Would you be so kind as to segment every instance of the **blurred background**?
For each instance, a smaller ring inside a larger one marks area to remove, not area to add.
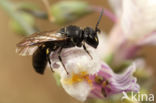
[[[20,56],[15,52],[16,48],[16,43],[17,43],[23,39],[23,36],[19,35],[18,35],[10,29],[9,28],[9,18],[5,11],[0,8],[0,103],[80,103],[80,102],[68,95],[63,89],[63,88],[58,87],[51,71],[47,69],[46,70],[44,75],[40,75],[35,72],[32,66],[32,60],[31,56]],[[94,27],[96,23],[96,21],[99,15],[99,13],[92,13],[86,16],[85,16],[78,20],[71,23],[82,27],[89,26]],[[151,65],[155,70],[156,66],[156,54],[155,52],[156,48],[155,48],[151,46],[149,47],[145,47],[142,51],[145,55],[147,63]],[[62,27],[51,23],[47,20],[36,19],[36,25],[38,26],[41,31],[57,29]],[[112,28],[113,24],[107,17],[103,16],[102,20],[100,24],[100,29],[108,34],[111,28]],[[107,1],[108,0],[86,0],[89,4],[94,5],[96,5],[107,8],[111,10]],[[42,1],[40,0],[10,0],[11,2],[16,3],[25,1],[26,2],[30,1],[30,2],[34,3],[40,7],[44,12],[45,10],[45,6],[44,6]],[[57,2],[62,0],[49,0],[51,4]]]

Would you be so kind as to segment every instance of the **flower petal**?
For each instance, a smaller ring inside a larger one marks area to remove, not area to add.
[[[131,91],[138,92],[139,90],[139,86],[136,82],[136,78],[132,76],[134,75],[133,74],[136,68],[135,64],[134,64],[130,66],[129,66],[126,71],[122,74],[115,74],[113,75],[112,84],[111,82],[112,87],[115,87],[113,88],[112,89],[113,92],[111,93],[120,93],[124,91]]]
[[[154,0],[123,0],[123,11],[121,19],[121,25],[124,32],[126,36],[132,39],[136,39],[144,36],[145,35],[150,33],[156,30],[156,22],[155,24],[156,20],[156,1]]]
[[[89,94],[91,89],[90,85],[86,82],[85,81],[77,83],[78,84],[70,85],[63,83],[64,81],[62,78],[61,83],[66,92],[70,95],[78,100],[83,101],[85,101],[87,98]]]
[[[101,53],[102,55],[104,50],[105,52],[105,47],[103,43],[104,41],[105,43],[105,37],[103,34],[99,34],[99,45],[97,49],[93,49],[93,48],[87,45],[86,45],[88,50],[93,58],[93,59],[85,52],[83,48],[74,47],[72,48],[63,49],[61,53],[61,55],[63,62],[65,65],[69,74],[68,76],[67,74],[63,67],[58,58],[58,51],[57,51],[52,54],[51,55],[51,61],[52,65],[51,65],[55,72],[56,72],[60,75],[61,79],[61,83],[66,92],[73,97],[81,101],[85,101],[90,93],[91,89],[91,80],[89,80],[89,75],[97,73],[101,68],[102,60]]]
[[[128,68],[127,69],[124,73],[120,74],[115,74],[111,69],[107,69],[103,68],[98,72],[94,78],[92,76],[92,80],[95,80],[95,77],[98,76],[102,76],[104,81],[103,82],[107,81],[108,83],[109,84],[105,84],[105,87],[103,83],[100,84],[95,81],[94,86],[91,93],[93,94],[90,96],[94,97],[93,96],[98,98],[102,98],[106,96],[111,96],[111,95],[120,93],[130,91],[138,92],[140,87],[139,86],[136,82],[136,78],[134,77],[133,76],[133,72],[134,72],[136,67],[135,66],[134,64]],[[103,89],[104,91],[105,94],[103,94]]]
[[[121,16],[122,10],[122,4],[123,0],[109,0],[109,2],[111,6],[115,12],[115,13],[118,17]]]
[[[138,43],[138,45],[142,46],[147,45],[156,45],[156,32],[153,32],[143,37]]]
[[[58,58],[58,51],[54,52],[51,56],[51,59],[52,67],[56,69],[53,70],[59,74],[61,78],[61,82],[62,86],[68,94],[77,99],[81,101],[85,101],[88,97],[92,97],[103,98],[107,96],[109,96],[113,94],[120,93],[123,91],[136,91],[138,90],[138,86],[136,83],[136,79],[132,76],[134,69],[132,67],[122,74],[115,74],[109,66],[103,62],[101,55],[103,55],[103,52],[105,49],[102,43],[104,42],[103,36],[101,34],[100,38],[99,43],[100,43],[97,49],[94,49],[89,46],[87,46],[87,48],[92,56],[93,58],[92,60],[89,55],[81,48],[76,47],[64,49],[62,50],[61,55],[63,62],[65,65],[69,74],[67,76],[67,74],[64,69]]]

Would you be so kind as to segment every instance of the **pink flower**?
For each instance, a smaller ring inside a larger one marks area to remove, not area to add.
[[[135,78],[132,76],[134,71],[135,71],[135,67],[136,68],[134,64],[130,66],[126,69],[126,71],[121,74],[117,74],[113,72],[111,68],[110,68],[106,65],[102,65],[100,71],[99,71],[95,74],[90,76],[91,80],[93,81],[93,85],[91,93],[91,97],[95,97],[102,98],[110,96],[114,94],[130,91],[138,92],[139,90],[139,86],[136,82],[136,78]]]

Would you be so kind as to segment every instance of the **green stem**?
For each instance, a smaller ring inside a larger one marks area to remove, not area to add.
[[[0,6],[6,11],[9,16],[17,22],[18,22],[21,27],[23,27],[23,29],[27,32],[25,33],[31,34],[35,32],[35,28],[34,30],[28,23],[23,20],[23,18],[21,18],[20,12],[19,14],[16,10],[16,7],[10,2],[7,0],[0,0]]]

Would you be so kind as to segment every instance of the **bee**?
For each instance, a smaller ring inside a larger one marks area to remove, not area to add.
[[[75,46],[79,47],[83,47],[83,48],[88,55],[92,58],[92,57],[86,47],[85,44],[86,43],[92,47],[96,49],[99,43],[97,33],[101,31],[100,30],[98,27],[99,24],[102,17],[103,11],[103,9],[96,24],[95,29],[94,29],[90,27],[87,27],[83,29],[79,27],[74,25],[70,25],[63,28],[55,32],[53,31],[37,32],[27,37],[23,40],[17,44],[17,52],[21,55],[25,56],[26,55],[32,55],[32,64],[36,72],[42,74],[44,73],[47,63],[49,63],[52,71],[50,56],[51,52],[55,52],[58,51],[58,57],[67,74],[68,74],[68,72],[64,64],[60,55],[62,50],[62,49],[67,48],[75,47]]]

